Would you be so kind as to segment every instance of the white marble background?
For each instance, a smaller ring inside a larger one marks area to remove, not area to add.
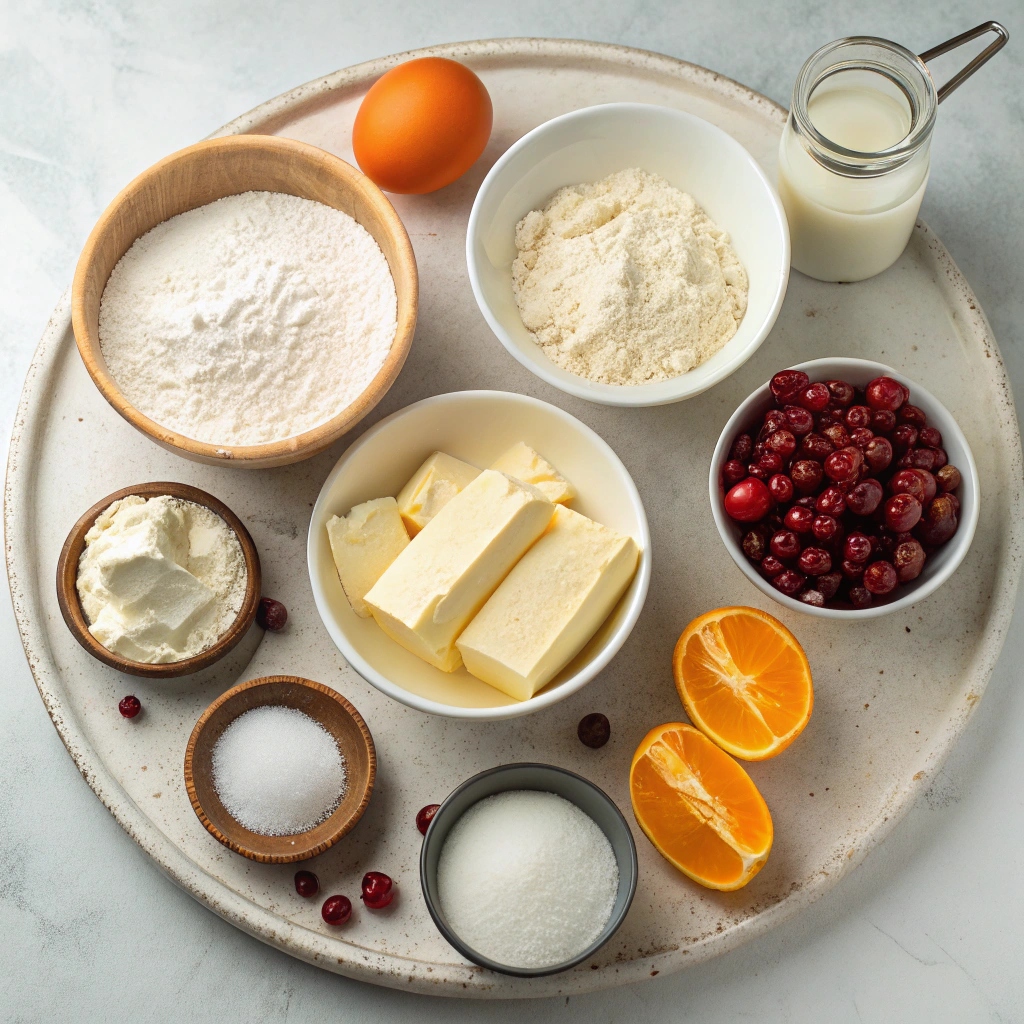
[[[509,1021],[663,1021],[958,1022],[1024,1020],[1024,788],[1023,610],[980,708],[946,767],[909,816],[859,870],[803,915],[733,954],[674,976],[597,995],[530,1003],[474,1003],[416,997],[349,981],[302,964],[237,931],[173,887],[118,827],[79,776],[44,712],[21,651],[9,604],[4,600],[0,613],[0,1013],[2,1021]],[[239,0],[1,0],[0,5],[0,428],[6,441],[22,379],[47,317],[68,282],[85,234],[115,191],[146,166],[288,87],[364,59],[442,41],[517,35],[587,38],[658,50],[716,69],[786,103],[799,63],[821,43],[848,34],[886,35],[918,51],[992,16],[1005,21],[1013,37],[1007,50],[944,105],[923,215],[947,245],[986,309],[1013,377],[1018,403],[1024,396],[1024,360],[1019,325],[1024,319],[1024,205],[1021,201],[1021,143],[1024,138],[1024,9],[1019,0],[824,3],[819,0],[644,0],[380,2]]]

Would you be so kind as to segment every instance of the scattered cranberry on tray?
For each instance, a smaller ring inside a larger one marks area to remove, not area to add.
[[[327,924],[337,926],[344,924],[351,918],[352,904],[348,897],[341,895],[334,895],[326,899],[321,910],[322,918]]]
[[[282,630],[286,624],[288,616],[285,606],[280,602],[270,598],[262,597],[259,603],[256,615],[257,624],[265,630],[276,631]]]
[[[319,892],[320,886],[319,880],[315,873],[305,870],[299,870],[294,877],[294,883],[296,891],[300,896],[307,898],[314,896]]]
[[[418,812],[415,819],[417,828],[421,834],[426,835],[430,824],[440,807],[437,803],[424,806]]]
[[[121,715],[127,719],[132,719],[140,713],[142,706],[140,701],[135,695],[128,695],[121,699],[118,705],[118,709]]]
[[[800,370],[783,370],[772,378],[769,387],[777,407],[768,411],[757,428],[734,439],[723,473],[725,511],[743,530],[740,543],[746,556],[779,591],[812,606],[865,608],[919,576],[929,555],[951,538],[958,528],[960,472],[948,463],[940,431],[929,425],[923,410],[911,404],[909,390],[891,377],[879,376],[860,389],[840,380],[813,382]]]
[[[382,909],[390,904],[395,894],[392,879],[387,875],[380,872],[372,871],[365,874],[362,881],[362,892],[361,897],[365,906],[370,909]]]

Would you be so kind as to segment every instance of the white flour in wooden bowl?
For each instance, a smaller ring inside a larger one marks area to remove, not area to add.
[[[196,440],[221,445],[251,445],[292,437],[327,421],[351,404],[371,382],[385,362],[397,330],[397,295],[387,261],[372,236],[349,215],[319,203],[280,193],[250,192],[228,197],[171,218],[140,237],[115,266],[102,296],[99,319],[100,346],[108,369],[126,398],[141,412],[163,426]]]
[[[522,321],[551,360],[568,371],[597,382],[615,385],[639,385],[677,377],[709,359],[736,333],[747,306],[748,278],[724,231],[712,222],[692,198],[659,176],[636,168],[618,172],[598,182],[559,189],[541,211],[532,211],[517,224],[516,235],[517,257],[512,264],[513,286]]]

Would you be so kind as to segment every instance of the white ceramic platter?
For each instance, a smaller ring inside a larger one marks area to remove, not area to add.
[[[57,308],[31,365],[11,444],[6,497],[7,558],[15,608],[29,662],[54,723],[85,778],[130,835],[181,886],[231,923],[297,957],[346,975],[413,991],[494,997],[566,994],[632,982],[719,954],[768,929],[830,888],[885,835],[935,773],[980,698],[1002,645],[1016,593],[1024,530],[1021,445],[1005,368],[978,303],[940,242],[920,224],[904,256],[882,277],[852,286],[824,285],[794,274],[777,326],[752,360],[712,390],[680,404],[638,409],[604,407],[573,399],[545,385],[514,360],[490,333],[472,298],[464,261],[466,222],[475,190],[498,154],[541,121],[575,108],[609,101],[646,101],[690,111],[719,125],[749,149],[772,177],[783,112],[769,100],[701,68],[656,55],[575,41],[509,40],[446,46],[427,51],[464,60],[481,75],[495,102],[495,131],[484,157],[463,180],[437,194],[395,200],[415,246],[421,277],[420,323],[408,362],[389,394],[359,429],[421,398],[461,389],[519,391],[561,406],[598,432],[618,454],[639,488],[651,527],[653,570],[648,600],[637,626],[612,664],[586,688],[536,715],[498,722],[457,721],[416,712],[377,692],[343,661],[316,613],[306,568],[305,535],[316,494],[355,432],[318,457],[290,467],[247,473],[186,462],[152,444],[119,419],[90,383],[73,343],[66,298]],[[742,891],[722,895],[697,888],[660,858],[637,828],[641,880],[627,922],[595,959],[566,974],[531,981],[497,976],[463,962],[433,928],[418,890],[415,812],[483,768],[514,760],[544,760],[583,774],[606,790],[630,818],[626,775],[634,746],[652,725],[684,717],[671,680],[670,657],[678,633],[695,614],[727,604],[752,604],[780,615],[807,648],[816,681],[815,713],[804,735],[779,758],[749,768],[772,810],[777,838],[767,867]],[[312,864],[328,891],[356,896],[363,871],[379,869],[395,877],[401,897],[377,916],[359,907],[349,927],[332,931],[320,921],[319,904],[295,896],[291,868],[253,864],[219,846],[195,818],[183,788],[182,757],[192,724],[232,673],[202,682],[125,680],[88,657],[64,627],[55,599],[54,570],[63,538],[82,510],[114,488],[152,479],[180,479],[216,493],[245,521],[261,552],[266,593],[289,606],[290,628],[265,638],[241,676],[296,673],[336,687],[356,705],[374,734],[380,765],[374,797],[357,829]],[[925,386],[955,414],[978,459],[982,516],[970,554],[952,579],[918,607],[865,623],[841,624],[792,613],[764,597],[740,574],[717,535],[707,500],[707,467],[720,431],[736,405],[781,366],[830,355],[860,356],[886,363]],[[350,124],[367,85],[406,54],[347,69],[271,101],[222,130],[289,134],[351,159]],[[591,710],[609,715],[613,739],[596,752],[575,739],[576,721]],[[117,699],[129,691],[141,697],[146,713],[129,723],[116,712]]]

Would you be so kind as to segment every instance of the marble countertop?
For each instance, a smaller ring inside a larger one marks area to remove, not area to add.
[[[651,1021],[967,1022],[1024,1020],[1024,932],[1018,923],[1024,902],[1024,797],[1018,782],[1024,770],[1024,692],[1016,683],[1024,651],[1024,604],[982,704],[948,763],[908,817],[856,872],[806,912],[738,951],[680,974],[595,995],[521,1003],[478,1003],[417,997],[332,976],[279,953],[226,924],[170,883],[106,813],[75,769],[42,707],[22,652],[8,601],[0,607],[0,780],[0,1019],[7,1021],[453,1021]],[[872,34],[897,39],[917,52],[993,16],[1012,33],[1009,47],[942,106],[923,216],[944,242],[977,293],[1000,343],[1019,402],[1024,398],[1024,356],[1017,326],[1024,321],[1024,204],[1020,203],[1024,14],[1018,4],[870,0],[843,6],[800,0],[692,0],[626,0],[559,5],[540,0],[504,5],[454,0],[426,5],[390,0],[372,6],[344,0],[222,1],[6,0],[0,6],[0,426],[5,442],[30,356],[95,219],[119,187],[155,160],[291,86],[364,59],[447,40],[526,35],[589,38],[666,52],[720,71],[786,104],[798,66],[819,44],[847,34]],[[935,63],[939,78],[957,66],[953,56]]]

